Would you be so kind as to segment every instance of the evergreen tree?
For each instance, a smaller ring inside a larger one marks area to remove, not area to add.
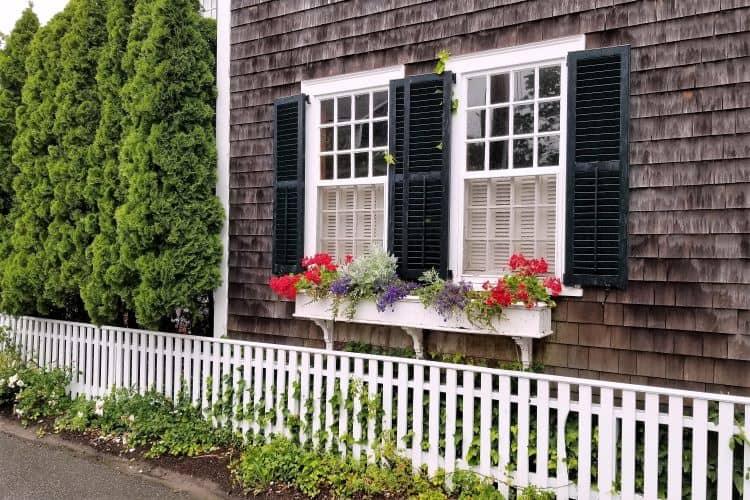
[[[32,313],[48,314],[50,304],[43,299],[44,281],[44,245],[50,220],[50,206],[52,202],[52,185],[49,178],[50,150],[57,148],[57,140],[52,131],[55,121],[55,113],[57,109],[56,90],[61,70],[59,41],[69,27],[71,15],[66,10],[51,19],[34,37],[26,60],[27,78],[22,91],[22,106],[18,109],[16,123],[18,131],[13,143],[12,161],[19,169],[13,181],[15,200],[11,214],[13,229],[10,239],[12,253],[3,261],[2,292],[2,310],[13,314]]]
[[[119,293],[133,283],[119,265],[115,215],[115,210],[123,201],[122,185],[119,181],[119,153],[124,115],[120,94],[127,77],[123,64],[136,0],[111,0],[106,22],[108,38],[100,58],[96,78],[101,104],[101,117],[91,151],[85,197],[89,207],[97,207],[95,222],[99,230],[85,255],[91,270],[81,288],[81,295],[89,315],[97,324],[110,323],[120,318],[124,307]],[[134,42],[137,37],[144,38],[145,34],[141,36],[134,34]]]
[[[58,138],[58,147],[51,149],[52,161],[48,172],[53,188],[53,200],[50,208],[52,219],[45,244],[45,299],[74,317],[82,317],[80,294],[80,286],[87,273],[85,253],[95,233],[95,206],[89,206],[84,198],[90,150],[100,118],[100,106],[96,82],[96,72],[100,51],[106,40],[106,0],[71,0],[66,8],[71,18],[70,27],[60,41],[60,78],[55,95],[58,106],[52,131]]]
[[[138,283],[131,300],[139,323],[154,327],[164,315],[181,306],[197,312],[201,297],[210,293],[220,282],[219,264],[221,253],[219,234],[223,217],[221,205],[215,195],[216,161],[214,126],[215,91],[214,86],[214,54],[205,38],[205,29],[196,0],[154,0],[151,25],[135,66],[135,76],[123,87],[123,103],[128,116],[121,153],[121,167],[127,189],[125,202],[116,212],[117,228],[121,265],[138,273]],[[140,22],[135,14],[134,27]]]
[[[16,23],[13,30],[5,40],[5,44],[0,53],[0,261],[7,258],[10,248],[10,235],[11,223],[9,215],[13,203],[14,197],[12,182],[17,173],[17,169],[12,162],[12,143],[17,131],[15,122],[17,109],[21,104],[21,92],[27,77],[26,62],[29,52],[32,39],[39,28],[38,18],[31,8],[26,8]],[[2,268],[0,264],[0,282],[2,274]]]

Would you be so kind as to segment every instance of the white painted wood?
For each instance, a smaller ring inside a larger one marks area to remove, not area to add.
[[[336,371],[337,357],[334,355],[330,354],[327,356],[326,369],[326,390],[325,413],[325,424],[326,438],[325,449],[330,451],[332,447],[333,437],[335,433],[334,427],[334,410],[332,400],[334,393],[336,378]]]
[[[636,464],[635,460],[636,452],[636,393],[632,391],[623,391],[622,396],[622,452],[621,467],[622,475],[621,496],[623,500],[633,500],[635,497],[635,468]]]
[[[732,498],[733,480],[733,455],[732,450],[728,445],[734,433],[734,404],[726,402],[719,402],[719,408],[718,431],[718,452],[717,475],[717,498],[722,499],[727,499]]]
[[[422,446],[424,409],[423,408],[424,382],[424,366],[414,366],[412,408],[412,414],[413,422],[412,429],[413,435],[411,452],[412,461],[415,467],[419,468],[423,462]]]
[[[316,447],[320,447],[324,444],[320,442],[319,437],[321,430],[321,406],[323,383],[322,385],[323,367],[323,355],[319,353],[314,355],[313,374],[313,401],[312,430],[313,445]]]
[[[568,477],[566,443],[566,424],[569,413],[570,395],[570,386],[566,383],[559,383],[557,386],[557,440],[556,444],[557,454],[557,479],[556,484],[557,500],[568,500]]]
[[[264,351],[262,347],[255,347],[253,355],[253,394],[252,429],[254,434],[259,434],[260,430],[260,402],[262,395],[263,385],[262,387],[263,375],[263,353]]]
[[[530,418],[529,409],[530,385],[529,380],[524,378],[519,378],[518,383],[518,429],[517,440],[518,446],[516,467],[516,479],[519,486],[523,487],[529,484],[528,449],[530,428],[529,430]]]
[[[588,498],[591,492],[590,483],[592,431],[591,420],[592,388],[587,385],[579,385],[578,406],[578,480],[577,489],[579,498]]]
[[[265,384],[264,403],[264,409],[266,417],[265,421],[264,432],[266,439],[269,439],[272,432],[272,425],[271,412],[274,406],[274,392],[275,374],[274,370],[276,349],[270,347],[266,349],[265,364],[265,371],[264,380]]]
[[[352,454],[355,459],[359,459],[361,455],[361,447],[360,442],[362,438],[362,428],[360,420],[360,415],[362,410],[361,395],[363,390],[364,366],[364,359],[355,358],[354,361],[354,376],[351,382],[356,389],[354,394],[353,411],[351,416],[352,424],[352,435],[354,443],[352,447]]]
[[[468,456],[474,436],[474,373],[470,371],[464,371],[462,385],[462,397],[463,413],[462,420],[463,424],[462,451],[461,458],[465,464],[468,460]]]
[[[750,466],[750,443],[748,443],[748,433],[750,429],[750,405],[744,405],[744,435],[745,437],[743,447],[743,466],[742,470],[747,471]],[[743,475],[743,498],[746,499],[750,498],[750,474],[747,473]]]
[[[283,350],[278,350],[277,353],[278,357],[276,367],[276,395],[274,407],[276,411],[276,415],[274,432],[278,434],[283,434],[285,427],[285,418],[284,413],[286,402],[284,398],[285,393],[288,389],[286,384],[287,378],[287,374],[286,370],[287,364],[287,352]]]
[[[350,358],[341,356],[340,379],[340,397],[339,420],[339,431],[338,435],[339,443],[339,448],[343,456],[346,456],[348,449],[345,438],[348,433],[348,424],[350,416],[347,407],[346,403],[349,391],[350,367]],[[406,405],[405,397],[404,399],[404,405]],[[404,426],[405,428],[405,419]]]
[[[538,381],[537,384],[536,410],[537,414],[537,438],[536,447],[537,451],[536,464],[536,479],[535,484],[540,487],[547,488],[548,484],[549,436],[549,383],[546,381]]]
[[[668,479],[667,498],[670,500],[678,500],[682,498],[682,459],[683,443],[682,434],[683,412],[683,406],[682,397],[670,396],[668,406],[668,452],[667,481]]]
[[[646,394],[645,399],[645,435],[649,438],[645,440],[644,451],[644,498],[656,498],[658,490],[658,441],[659,396],[656,394]]]
[[[485,476],[491,476],[491,438],[492,416],[492,398],[484,396],[490,394],[492,390],[492,376],[488,373],[482,373],[480,381],[481,392],[480,407],[480,436],[479,467],[480,473]]]
[[[392,362],[388,361],[383,361],[383,417],[382,426],[383,432],[387,434],[393,430],[393,368],[394,366]]]
[[[397,407],[396,445],[398,449],[403,451],[407,446],[405,441],[407,430],[407,418],[408,392],[408,366],[406,362],[400,362],[398,365],[398,384]]]
[[[499,403],[498,426],[499,437],[498,444],[498,467],[496,475],[500,480],[499,487],[499,491],[507,499],[509,490],[508,485],[508,473],[507,468],[511,458],[511,451],[510,444],[511,434],[510,430],[511,420],[511,378],[506,375],[499,375]]]
[[[612,389],[606,388],[602,388],[600,392],[599,417],[598,458],[598,471],[597,484],[599,492],[600,499],[611,499],[614,485],[615,474],[616,442],[613,395]]]
[[[551,309],[542,303],[530,309],[522,305],[515,305],[503,308],[503,316],[493,320],[493,329],[481,329],[473,325],[462,315],[455,315],[447,320],[432,309],[425,309],[418,297],[410,296],[394,304],[393,310],[378,311],[375,302],[369,301],[361,302],[352,318],[332,316],[332,299],[313,300],[304,293],[298,293],[296,299],[294,317],[323,320],[332,320],[348,322],[433,330],[497,336],[508,336],[542,338],[552,334],[551,321]]]
[[[429,385],[428,424],[428,456],[427,460],[428,474],[433,475],[439,466],[440,423],[440,400],[441,396],[440,385],[440,374],[441,370],[434,366],[429,369]],[[491,377],[488,373],[486,377]]]
[[[379,396],[378,391],[378,377],[379,361],[371,358],[368,362],[367,377],[367,384],[368,398],[371,405],[376,405],[380,404],[382,409],[382,401]],[[376,418],[371,418],[368,414],[367,427],[367,442],[365,446],[369,462],[375,462],[375,457],[373,450],[376,444]]]
[[[692,444],[693,448],[692,453],[691,491],[694,498],[703,498],[706,496],[707,462],[708,458],[707,449],[708,401],[701,399],[693,400]]]
[[[456,454],[455,441],[457,409],[457,371],[451,367],[446,370],[446,386],[445,390],[446,398],[445,446],[444,468],[449,478],[451,473],[456,470]]]

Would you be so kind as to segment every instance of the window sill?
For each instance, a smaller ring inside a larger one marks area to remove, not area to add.
[[[483,284],[487,281],[496,282],[498,278],[497,276],[490,277],[484,276],[462,276],[460,280],[471,283],[475,290],[480,290]],[[583,297],[583,288],[563,285],[562,291],[557,297]]]

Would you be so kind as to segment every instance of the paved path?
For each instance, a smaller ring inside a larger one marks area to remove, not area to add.
[[[183,500],[195,498],[184,492],[175,492],[167,487],[136,475],[126,473],[92,459],[81,456],[70,450],[51,446],[42,442],[27,441],[0,431],[0,500],[133,500],[146,499]]]

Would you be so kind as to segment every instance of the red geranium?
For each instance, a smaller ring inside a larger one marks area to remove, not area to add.
[[[552,296],[556,296],[560,294],[562,290],[562,286],[559,278],[553,277],[548,277],[543,280],[543,286],[549,290]]]
[[[353,260],[353,256],[349,254],[348,254],[344,256],[345,262],[346,266],[347,265],[351,264]]]
[[[304,278],[313,283],[317,285],[321,283],[322,278],[321,271],[319,267],[312,267],[303,273]]]
[[[296,283],[301,279],[301,275],[283,275],[285,276],[273,277],[269,280],[269,284],[273,291],[282,296],[290,300],[294,300],[296,296]]]
[[[333,263],[332,257],[326,253],[321,253],[311,257],[306,257],[302,259],[301,263],[303,267],[308,269],[312,266],[325,267],[329,270],[334,271],[337,269]],[[331,269],[331,265],[333,268]]]

